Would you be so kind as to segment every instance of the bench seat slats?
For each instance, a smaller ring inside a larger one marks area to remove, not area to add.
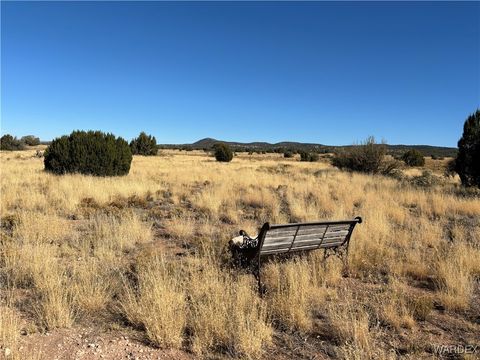
[[[342,243],[347,240],[345,239],[347,238],[334,238],[336,239],[325,240],[320,243],[324,246],[333,246],[332,244],[338,243]]]
[[[303,241],[308,240],[318,240],[322,239],[336,238],[341,236],[346,237],[349,233],[349,231],[344,230],[342,231],[322,233],[309,234],[305,235],[299,234],[295,237],[295,242]],[[291,242],[294,240],[294,236],[292,234],[291,236],[273,237],[266,236],[264,242],[264,246],[272,244]]]
[[[292,242],[294,239],[293,235],[289,237],[273,238],[271,238],[265,239],[264,245],[276,243],[287,242]],[[317,239],[321,239],[323,234],[315,234],[311,235],[307,235],[303,236],[298,234],[295,238],[295,242],[305,240]]]
[[[294,236],[292,235],[293,236],[277,237],[266,237],[264,241],[264,245],[271,243],[287,242],[291,242],[293,240]]]
[[[282,243],[278,244],[270,244],[267,246],[264,245],[262,248],[262,252],[264,250],[270,250],[275,249],[284,248],[288,250],[290,248],[291,244],[292,243]]]
[[[272,236],[289,236],[289,235],[293,236],[296,232],[297,228],[295,227],[293,228],[284,228],[269,230],[267,234],[267,235]]]
[[[332,237],[343,236],[347,236],[349,232],[349,231],[344,230],[346,231],[329,232],[326,233],[324,237],[327,238]]]
[[[356,223],[361,222],[361,218],[355,218],[354,220],[336,221],[329,221],[314,223],[297,223],[293,224],[267,225],[263,237],[259,251],[260,255],[279,254],[289,252],[317,249],[335,248],[343,245],[348,242]]]

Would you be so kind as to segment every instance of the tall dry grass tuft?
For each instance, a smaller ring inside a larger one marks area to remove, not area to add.
[[[192,240],[192,238],[195,232],[195,220],[190,218],[187,216],[179,217],[181,216],[177,216],[169,220],[165,225],[165,229],[168,234],[175,239],[179,240],[185,243],[187,243]]]
[[[264,279],[265,285],[268,290],[266,299],[271,316],[279,323],[288,328],[297,329],[301,331],[308,331],[312,329],[313,323],[312,311],[324,300],[327,293],[326,289],[315,280],[310,262],[304,259],[298,259],[287,262],[281,263],[272,263],[267,266],[264,271]]]
[[[435,263],[435,277],[438,290],[438,297],[445,307],[454,310],[463,310],[468,308],[473,294],[475,276],[479,275],[480,254],[480,250],[463,243],[452,245],[444,245],[439,252],[438,257]]]
[[[386,289],[376,301],[378,305],[377,308],[378,316],[383,323],[394,328],[398,331],[402,328],[413,328],[415,325],[413,303],[408,301],[406,294],[406,290],[397,278],[391,278]]]
[[[163,257],[153,257],[138,265],[137,280],[139,284],[133,285],[125,281],[125,294],[121,302],[121,306],[126,317],[133,324],[144,329],[149,340],[155,345],[162,348],[181,348],[187,320],[187,309],[186,296],[181,276],[170,268]]]
[[[272,330],[267,320],[266,306],[258,297],[251,277],[241,277],[237,280],[212,264],[205,264],[199,269],[194,267],[190,269],[189,287],[188,292],[190,300],[189,305],[188,325],[193,334],[192,343],[192,349],[197,355],[202,356],[210,352],[223,352],[254,358],[260,357],[263,353],[265,345],[271,343]]]
[[[74,297],[69,285],[71,280],[68,276],[67,272],[56,263],[53,262],[41,272],[35,273],[33,278],[37,300],[33,305],[34,312],[40,325],[47,329],[62,328],[67,328],[72,326],[76,317],[75,310]]]
[[[118,273],[113,272],[113,270],[97,259],[93,258],[88,258],[75,262],[72,267],[72,271],[69,287],[73,297],[76,309],[78,309],[79,314],[85,317],[95,317],[107,310],[107,305],[111,302],[116,286]]]
[[[17,312],[13,306],[7,302],[8,303],[0,304],[0,352],[4,352],[6,348],[10,349],[15,356],[19,346],[20,328],[20,318]]]
[[[69,236],[72,231],[69,222],[65,219],[53,214],[46,214],[30,211],[23,211],[18,214],[16,222],[13,229],[13,235],[16,240],[24,244],[31,244],[54,243],[59,244]]]
[[[111,214],[96,214],[90,221],[90,235],[89,240],[95,256],[108,256],[108,254],[117,251],[131,250],[135,245],[148,242],[152,240],[151,224],[144,222],[136,215],[131,211],[127,211],[118,216]]]
[[[395,355],[384,350],[379,344],[381,335],[381,331],[378,326],[372,324],[371,316],[359,300],[355,299],[351,294],[343,289],[337,298],[327,304],[326,309],[326,313],[331,334],[335,339],[339,346],[339,354],[341,358],[348,359],[394,359]]]

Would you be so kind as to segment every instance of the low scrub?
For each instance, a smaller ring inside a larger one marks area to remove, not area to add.
[[[24,149],[24,143],[19,140],[15,137],[9,134],[4,134],[0,139],[0,150],[5,150],[9,151],[22,150]]]
[[[318,161],[319,157],[320,156],[316,153],[312,153],[304,151],[301,151],[300,154],[300,159],[301,161],[312,162]]]
[[[425,162],[424,155],[417,150],[413,149],[407,151],[402,155],[402,159],[405,163],[406,165],[414,167],[415,166],[424,166]]]
[[[74,131],[68,136],[64,136],[54,139],[51,144],[46,150],[44,156],[44,160],[45,170],[56,174],[77,173],[99,176],[116,176],[125,175],[129,172],[132,159],[132,154],[127,142],[120,137],[116,138],[113,134],[106,134],[99,131]]]
[[[231,149],[227,144],[223,143],[218,143],[214,145],[214,154],[217,161],[222,162],[230,162],[233,158],[233,153]]]
[[[374,174],[379,173],[386,175],[388,175],[400,166],[396,160],[387,160],[386,157],[387,149],[385,144],[380,144],[376,143],[374,137],[370,137],[361,144],[353,146],[343,151],[336,154],[331,161],[333,165],[341,169]]]

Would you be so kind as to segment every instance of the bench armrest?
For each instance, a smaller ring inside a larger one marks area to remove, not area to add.
[[[250,237],[245,230],[240,230],[239,234],[242,236],[243,236],[243,242],[240,246],[240,248],[252,248],[257,247],[258,243],[258,236],[255,238]]]

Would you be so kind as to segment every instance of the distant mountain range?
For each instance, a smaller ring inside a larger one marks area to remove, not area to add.
[[[197,149],[210,149],[216,143],[222,142],[227,144],[237,151],[264,151],[297,150],[313,151],[323,153],[332,152],[339,149],[351,147],[353,145],[340,146],[336,146],[312,143],[290,142],[287,141],[275,143],[261,142],[252,142],[248,143],[223,141],[212,138],[205,138],[190,144],[164,145],[160,145],[161,148],[174,148]],[[387,144],[387,152],[393,155],[398,155],[410,149],[416,149],[426,156],[449,157],[455,156],[457,152],[457,148],[425,145],[393,145]]]

